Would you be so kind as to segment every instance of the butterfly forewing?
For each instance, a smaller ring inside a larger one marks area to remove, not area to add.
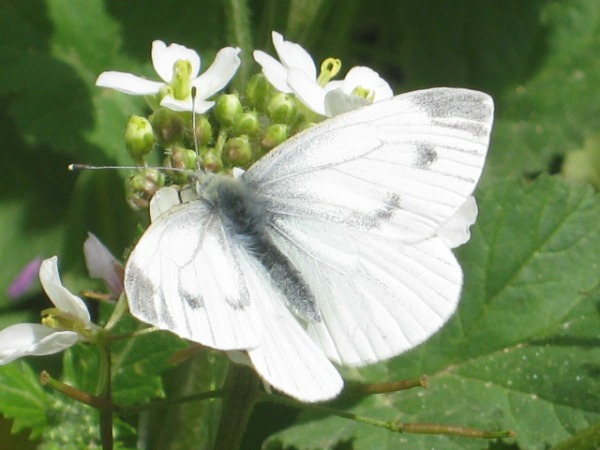
[[[144,321],[205,345],[225,350],[232,349],[246,349],[259,345],[257,330],[261,326],[248,290],[246,275],[241,269],[243,258],[249,258],[248,254],[223,225],[218,216],[205,201],[198,200],[173,207],[150,226],[130,256],[126,269],[125,285],[132,314]]]
[[[390,237],[416,239],[431,236],[457,209],[473,191],[481,173],[487,149],[492,122],[493,106],[491,98],[483,93],[458,89],[439,88],[402,95],[328,120],[292,138],[252,166],[243,178],[265,199],[268,210],[276,214],[311,218],[338,223]]]

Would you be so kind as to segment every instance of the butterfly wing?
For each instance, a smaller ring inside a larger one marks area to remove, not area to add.
[[[472,192],[481,174],[487,150],[492,122],[493,100],[484,93],[462,89],[438,88],[405,94],[335,117],[296,135],[262,158],[244,174],[244,180],[262,196],[270,212],[287,216],[297,216],[337,223],[396,238],[417,239],[434,235],[442,223],[448,220]]]
[[[415,242],[406,242],[383,237],[335,224],[324,226],[320,222],[306,219],[282,220],[276,218],[271,227],[273,241],[301,271],[304,279],[314,293],[321,319],[307,324],[307,331],[320,346],[331,360],[342,365],[359,366],[390,358],[419,344],[441,327],[456,309],[462,281],[462,272],[452,252],[438,236]]]
[[[125,271],[125,286],[131,313],[143,321],[171,331],[180,336],[211,347],[224,350],[253,348],[258,345],[260,339],[255,305],[251,301],[247,277],[241,267],[244,260],[250,257],[240,243],[232,237],[210,205],[200,199],[175,206],[162,214],[146,231],[129,257]]]
[[[462,285],[462,271],[447,244],[437,234],[472,193],[481,173],[487,150],[492,123],[493,103],[487,94],[461,89],[439,88],[402,95],[326,121],[289,140],[250,168],[243,178],[262,198],[271,217],[268,232],[274,243],[300,272],[314,294],[322,320],[307,324],[308,331],[333,361],[348,365],[362,365],[391,357],[420,343],[437,330],[455,310]]]
[[[263,266],[257,260],[248,260],[249,264],[246,268],[250,289],[261,319],[261,345],[248,350],[248,355],[255,369],[270,385],[291,396],[305,402],[325,401],[335,397],[343,387],[342,378],[323,352],[287,308],[281,293],[273,284]]]
[[[222,350],[246,350],[254,368],[269,384],[289,395],[304,401],[322,401],[335,397],[343,387],[343,381],[335,368],[286,307],[281,293],[274,286],[265,268],[249,254],[247,248],[221,222],[220,216],[204,201],[196,197],[180,205],[176,190],[166,187],[156,194],[151,205],[152,225],[148,228],[130,256],[126,268],[125,286],[132,314],[141,320],[172,332],[182,337]]]

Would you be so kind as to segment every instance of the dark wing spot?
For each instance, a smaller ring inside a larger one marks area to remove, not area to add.
[[[458,92],[457,90],[437,89],[433,89],[419,93],[419,106],[432,118],[447,118],[462,119],[468,121],[487,122],[492,114],[492,106],[484,101],[485,97],[480,94],[469,91]]]
[[[417,168],[421,169],[425,169],[429,167],[436,161],[437,157],[437,153],[433,144],[421,143],[417,145],[415,159],[413,165]]]
[[[126,275],[126,284],[130,286],[127,293],[130,304],[134,304],[135,308],[138,312],[137,316],[142,318],[146,322],[155,324],[162,321],[167,327],[174,327],[174,321],[169,312],[166,299],[163,290],[150,280],[143,271],[135,265],[129,265]]]
[[[180,295],[183,300],[194,310],[204,308],[204,301],[202,296],[194,296],[186,295],[188,294],[182,292]]]
[[[384,203],[383,207],[376,211],[375,215],[377,223],[384,221],[390,221],[395,211],[401,208],[400,200],[400,196],[396,193],[387,193]]]

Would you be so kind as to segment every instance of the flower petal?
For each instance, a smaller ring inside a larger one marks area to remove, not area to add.
[[[174,111],[183,112],[190,112],[194,110],[196,114],[203,114],[214,106],[215,102],[213,101],[205,101],[197,97],[194,103],[194,107],[192,107],[192,99],[190,98],[186,100],[178,100],[167,94],[161,101],[160,105],[170,109]]]
[[[124,274],[122,265],[102,243],[94,234],[88,232],[88,237],[84,243],[84,255],[87,268],[91,277],[103,280],[112,294],[112,297],[116,299],[121,295],[124,287],[123,280]]]
[[[149,209],[151,221],[152,222],[156,221],[160,216],[175,206],[179,205],[181,202],[178,191],[173,186],[168,186],[157,191],[150,201],[150,205]]]
[[[340,88],[329,91],[325,96],[325,112],[328,117],[332,117],[361,107],[372,103],[368,100],[359,96],[346,93]]]
[[[448,220],[438,231],[437,235],[442,238],[447,245],[451,248],[457,247],[467,242],[470,238],[470,226],[475,223],[478,212],[477,205],[474,196],[469,196],[460,208]]]
[[[197,94],[196,99],[205,100],[224,88],[234,76],[237,70],[240,65],[241,61],[238,55],[241,51],[239,48],[227,47],[222,49],[218,52],[212,65],[201,75],[192,81],[192,85],[197,88]]]
[[[344,86],[344,91],[347,93],[351,93],[355,88],[360,87],[373,91],[375,95],[373,102],[375,102],[393,97],[393,92],[389,84],[375,71],[367,67],[361,66],[357,66],[349,70],[343,82]]]
[[[90,317],[89,312],[84,302],[78,297],[69,292],[62,284],[59,275],[56,256],[43,261],[40,268],[39,275],[41,283],[46,293],[55,306],[62,311],[72,314],[86,323],[90,323]]]
[[[262,72],[274,88],[283,93],[293,93],[287,82],[287,70],[281,63],[271,56],[261,51],[257,50],[253,52],[254,60],[262,67]]]
[[[29,355],[47,355],[59,352],[75,344],[79,338],[77,333],[70,331],[57,331],[39,324],[24,324],[11,325],[0,332],[0,365],[6,364],[21,357]]]
[[[314,83],[317,78],[317,71],[313,60],[309,53],[301,46],[296,43],[284,40],[282,35],[274,31],[272,33],[272,41],[280,60],[286,68],[296,68],[302,70]]]
[[[298,98],[300,100],[309,108],[318,114],[325,115],[325,90],[309,78],[305,73],[298,69],[290,68],[288,72],[287,82]]]
[[[164,83],[149,80],[124,72],[108,71],[100,74],[96,81],[96,86],[114,89],[127,94],[134,95],[146,95],[158,93]]]
[[[159,40],[155,40],[152,45],[152,57],[153,65],[158,75],[167,83],[173,82],[173,72],[175,63],[179,60],[189,60],[192,66],[191,77],[195,78],[200,70],[200,58],[197,52],[178,44],[172,44],[167,47],[165,43]]]

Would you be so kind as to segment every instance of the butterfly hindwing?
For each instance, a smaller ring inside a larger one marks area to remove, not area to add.
[[[319,222],[305,219],[291,220],[275,220],[271,228],[274,242],[301,270],[303,277],[315,295],[321,319],[307,324],[307,330],[332,361],[342,365],[359,366],[390,358],[419,344],[441,327],[456,309],[462,281],[462,273],[459,265],[451,251],[438,236],[414,243],[405,243],[400,240],[393,240],[334,224],[326,226]]]
[[[319,347],[309,336],[306,331],[286,307],[286,299],[273,283],[260,263],[249,260],[250,264],[246,267],[251,295],[255,299],[258,312],[261,319],[261,342],[259,346],[248,350],[248,355],[255,369],[270,385],[291,396],[304,401],[321,401],[335,397],[342,390],[343,382],[338,372]]]

